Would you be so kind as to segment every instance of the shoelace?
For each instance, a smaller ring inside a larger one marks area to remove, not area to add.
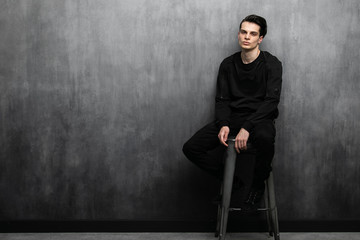
[[[245,202],[254,205],[255,203],[256,198],[259,193],[258,191],[251,191],[248,198]]]

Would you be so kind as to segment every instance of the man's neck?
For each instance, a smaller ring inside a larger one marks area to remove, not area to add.
[[[242,49],[241,55],[242,61],[244,64],[248,64],[252,62],[258,57],[260,53],[260,49],[259,48],[255,48],[255,49],[249,51],[243,50]]]

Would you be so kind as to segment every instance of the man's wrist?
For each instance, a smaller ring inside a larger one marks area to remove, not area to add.
[[[250,131],[246,130],[248,129],[242,128],[239,130],[242,131],[242,130],[248,132]]]

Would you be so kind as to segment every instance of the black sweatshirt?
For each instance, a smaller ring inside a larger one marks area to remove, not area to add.
[[[227,58],[221,63],[217,80],[217,85],[215,102],[215,115],[216,121],[219,127],[230,125],[230,118],[232,114],[239,114],[248,116],[241,127],[250,132],[253,127],[259,122],[265,119],[275,119],[278,115],[278,111],[277,107],[280,99],[281,86],[282,82],[282,64],[276,57],[265,51],[261,51],[257,59],[249,64],[243,64],[240,51]]]

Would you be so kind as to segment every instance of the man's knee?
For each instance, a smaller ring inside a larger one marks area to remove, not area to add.
[[[183,146],[182,150],[185,156],[186,156],[191,162],[193,158],[194,160],[194,153],[195,155],[193,144],[192,145],[190,140],[186,142]]]
[[[258,147],[270,147],[274,146],[275,142],[275,133],[272,131],[268,131],[265,130],[261,131],[256,131],[254,134],[254,142],[257,146]]]

